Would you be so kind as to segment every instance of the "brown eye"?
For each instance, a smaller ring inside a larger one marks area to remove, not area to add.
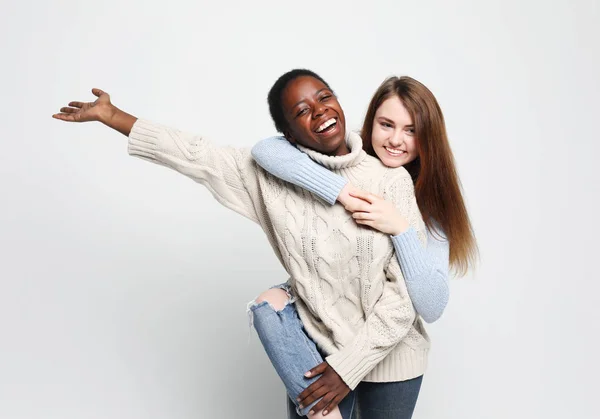
[[[297,113],[298,114],[295,116],[299,117],[297,116],[301,116],[305,114],[308,110],[309,109],[305,108],[301,110]]]

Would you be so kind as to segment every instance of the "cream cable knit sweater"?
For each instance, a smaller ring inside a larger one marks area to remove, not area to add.
[[[217,200],[225,206],[256,222],[261,226],[276,254],[290,276],[290,285],[298,298],[297,308],[308,334],[327,355],[326,360],[352,390],[361,380],[375,382],[403,381],[422,375],[426,369],[429,339],[409,299],[403,277],[388,236],[355,223],[348,212],[339,203],[332,207],[301,188],[287,183],[267,173],[254,162],[249,150],[215,146],[203,138],[139,119],[130,133],[128,150],[130,154],[171,168],[206,186]],[[411,178],[404,168],[390,169],[362,151],[362,140],[355,134],[349,134],[348,143],[351,153],[343,156],[327,156],[305,148],[301,148],[314,160],[349,180],[358,187],[397,203],[399,209],[424,243],[427,235],[416,202]]]

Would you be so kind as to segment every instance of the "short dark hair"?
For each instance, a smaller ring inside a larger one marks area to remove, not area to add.
[[[327,88],[331,90],[331,88],[325,80],[313,71],[306,69],[294,69],[289,71],[278,78],[269,91],[267,99],[271,116],[277,131],[283,133],[288,129],[288,124],[283,111],[282,98],[282,94],[289,82],[294,80],[299,77],[306,76],[312,77],[322,82]]]

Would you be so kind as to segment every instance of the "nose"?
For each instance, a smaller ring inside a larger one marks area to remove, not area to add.
[[[327,112],[328,108],[325,103],[317,102],[314,109],[315,109],[313,115],[313,119],[317,119],[321,117],[323,114]]]
[[[394,131],[390,139],[390,143],[393,147],[397,147],[401,146],[404,142],[404,132],[401,130],[394,130]]]

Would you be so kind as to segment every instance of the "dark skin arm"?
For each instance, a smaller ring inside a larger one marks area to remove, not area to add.
[[[298,400],[301,408],[309,405],[318,399],[322,397],[322,400],[313,407],[310,414],[323,410],[323,415],[325,415],[337,406],[351,390],[336,372],[327,362],[323,362],[305,374],[306,377],[312,377],[321,374],[321,376],[298,396]]]
[[[52,115],[53,118],[69,122],[83,122],[98,121],[128,137],[131,130],[137,119],[137,118],[117,108],[111,103],[109,94],[99,89],[95,88],[91,91],[98,99],[93,102],[82,102],[74,101],[69,103],[67,107],[60,108],[60,113]]]
[[[137,118],[117,108],[111,103],[109,94],[95,87],[92,92],[98,99],[93,102],[84,102],[74,101],[69,103],[67,107],[61,108],[59,113],[52,115],[56,119],[69,122],[83,122],[98,121],[128,137]],[[325,361],[308,372],[306,377],[322,376],[301,393],[298,399],[302,405],[308,405],[322,397],[321,401],[312,408],[311,413],[322,411],[324,416],[337,406],[346,395],[350,392],[350,388],[346,385],[338,374]]]

